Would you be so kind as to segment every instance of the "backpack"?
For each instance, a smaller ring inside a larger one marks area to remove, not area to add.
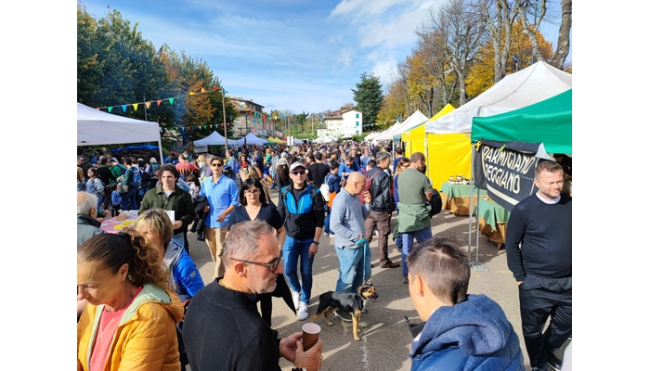
[[[137,171],[131,170],[132,172],[132,177],[129,185],[132,187],[136,188],[140,187],[142,180],[142,176],[140,172],[141,171]]]
[[[431,205],[431,209],[429,213],[429,217],[432,217],[437,214],[441,212],[442,208],[442,200],[439,192],[434,188],[432,188],[432,197],[429,203]]]
[[[369,178],[366,178],[366,183],[364,189],[365,191],[369,191],[370,193],[372,182],[372,180],[380,173],[384,171],[382,170],[378,170],[373,176]],[[362,205],[363,204],[365,203],[363,194],[365,193],[363,192],[358,195],[358,196],[361,201]]]

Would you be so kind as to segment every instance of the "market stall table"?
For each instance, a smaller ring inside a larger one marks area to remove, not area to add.
[[[510,214],[507,210],[493,201],[485,197],[481,197],[478,204],[479,216],[479,231],[500,248],[505,242],[507,224]],[[476,207],[473,212],[473,216],[476,216]]]
[[[444,210],[445,209],[456,215],[469,216],[470,214],[470,195],[474,197],[473,205],[476,205],[476,187],[468,184],[452,184],[448,182],[443,182],[441,189],[441,197]],[[487,196],[487,190],[480,189],[480,197]]]
[[[120,232],[124,228],[131,227],[137,218],[137,214],[128,214],[125,220],[119,216],[114,217],[104,220],[101,225],[100,229],[108,233],[116,233]],[[119,217],[122,220],[118,220]]]

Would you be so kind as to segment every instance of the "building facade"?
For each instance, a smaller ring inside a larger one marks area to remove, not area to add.
[[[348,105],[343,107],[339,110],[331,112],[325,115],[325,119],[324,120],[327,126],[327,133],[335,137],[359,135],[363,132],[363,113],[352,106]]]
[[[257,136],[262,136],[266,137],[275,135],[275,122],[272,120],[265,120],[263,110],[264,106],[256,103],[251,99],[235,98],[231,98],[231,100],[235,105],[239,112],[238,116],[233,120],[234,126],[233,134],[235,138],[240,138],[246,136],[248,133],[252,133]]]

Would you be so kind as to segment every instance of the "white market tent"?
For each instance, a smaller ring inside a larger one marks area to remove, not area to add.
[[[335,138],[331,137],[327,135],[325,135],[325,136],[317,138],[318,139],[313,140],[313,143],[330,143],[335,142],[338,140]]]
[[[161,162],[163,158],[160,132],[160,128],[158,122],[150,122],[133,119],[104,112],[87,106],[77,102],[77,146],[83,146],[117,144],[152,142],[158,142]]]
[[[444,134],[457,133],[470,133],[473,117],[485,117],[507,112],[533,104],[557,95],[572,88],[572,75],[553,67],[542,61],[540,61],[520,71],[506,76],[500,81],[484,92],[464,105],[434,121],[425,123],[426,133]]]
[[[225,145],[225,137],[220,134],[216,131],[210,134],[210,135],[199,140],[198,140],[193,141],[194,145]],[[233,140],[229,140],[229,145],[235,144]]]
[[[403,132],[411,129],[418,125],[419,125],[428,120],[428,118],[424,115],[418,110],[401,123],[397,123],[378,135],[370,139],[374,141],[389,140],[393,140],[394,136]]]
[[[235,142],[239,145],[244,145],[244,139],[246,139],[246,145],[263,145],[268,143],[268,141],[260,138],[251,133],[250,133],[245,136],[245,137],[238,140]]]

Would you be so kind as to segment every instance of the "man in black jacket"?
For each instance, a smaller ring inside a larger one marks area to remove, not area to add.
[[[561,369],[561,362],[554,354],[572,333],[572,198],[561,192],[563,187],[563,170],[561,165],[552,161],[542,161],[536,166],[534,182],[538,189],[537,193],[526,198],[514,207],[509,218],[505,243],[508,266],[513,273],[519,288],[519,297],[524,339],[531,367],[546,371],[548,363],[557,369]],[[546,331],[542,332],[550,315],[550,324]]]
[[[371,169],[366,176],[368,179],[372,179],[370,190],[372,199],[370,215],[365,221],[367,243],[372,242],[373,232],[376,226],[379,235],[378,246],[380,257],[380,266],[383,268],[395,268],[400,267],[399,263],[391,261],[388,257],[388,239],[391,231],[390,222],[392,213],[395,209],[395,202],[390,192],[392,182],[390,176],[385,171],[390,165],[391,160],[388,152],[379,152],[376,157],[377,166]]]

